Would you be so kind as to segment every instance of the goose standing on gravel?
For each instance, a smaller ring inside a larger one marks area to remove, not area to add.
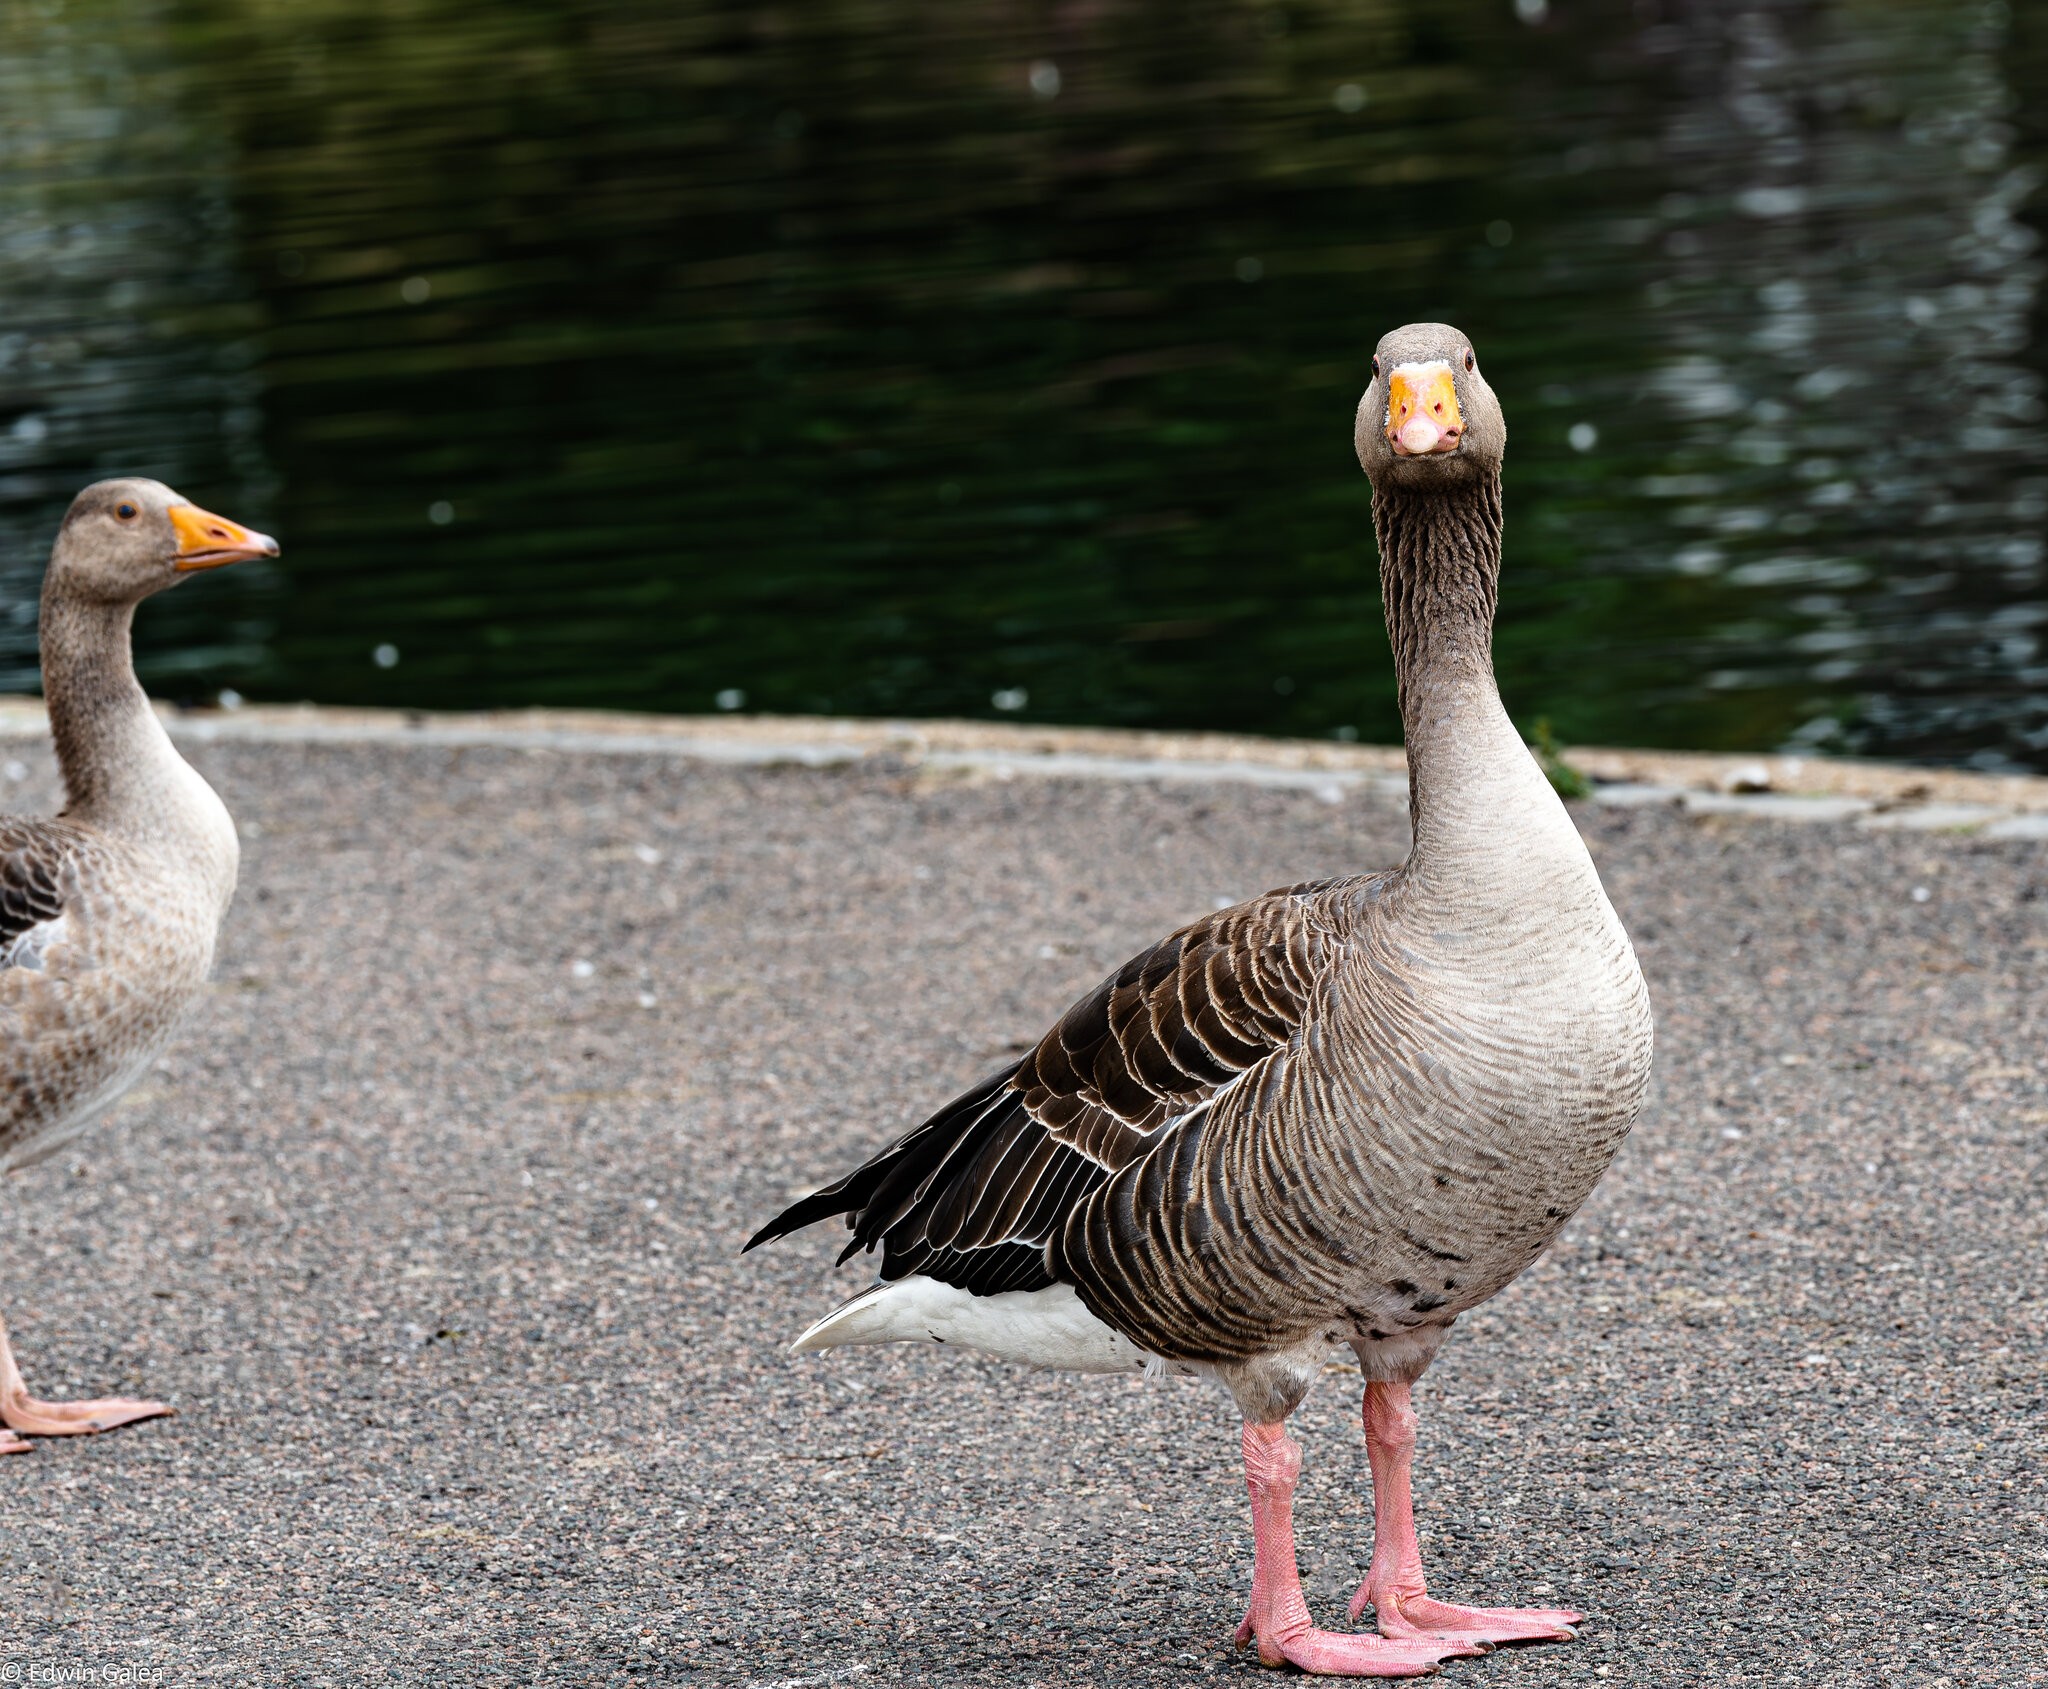
[[[109,1108],[148,1067],[204,987],[237,876],[239,842],[221,799],[173,748],[133,674],[129,633],[136,605],[193,572],[279,552],[275,541],[200,510],[154,480],[128,479],[96,483],[74,500],[56,540],[42,594],[40,632],[44,692],[68,806],[54,819],[0,817],[0,1174],[50,1156]],[[162,1403],[116,1399],[51,1404],[30,1398],[0,1323],[0,1454],[27,1451],[19,1434],[52,1436],[90,1433],[172,1411]]]
[[[1385,607],[1409,755],[1414,843],[1397,870],[1294,886],[1203,918],[1136,957],[1064,1016],[1032,1053],[973,1089],[843,1180],[789,1207],[747,1247],[844,1212],[857,1249],[881,1246],[881,1280],[803,1333],[795,1348],[934,1339],[1041,1366],[1110,1372],[1160,1362],[1217,1379],[1237,1401],[1256,1541],[1252,1593],[1237,1640],[1313,1673],[1402,1677],[1504,1641],[1570,1638],[1576,1612],[1451,1606],[1427,1594],[1411,1513],[1412,1386],[1459,1315],[1499,1292],[1539,1255],[1592,1190],[1637,1116],[1651,1067],[1652,1015],[1636,959],[1577,831],[1502,709],[1490,662],[1500,551],[1504,419],[1463,334],[1425,323],[1386,336],[1357,416],[1356,451],[1371,482]],[[1296,1570],[1290,1506],[1301,1456],[1284,1425],[1336,1345],[1354,1349],[1366,1380],[1363,1421],[1375,1493],[1375,1550],[1350,1611],[1376,1608],[1379,1637],[1314,1628]]]

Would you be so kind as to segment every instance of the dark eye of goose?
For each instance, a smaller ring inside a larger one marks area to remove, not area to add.
[[[1371,369],[1373,378],[1376,379],[1381,375],[1381,361],[1379,357],[1375,356],[1372,361]]]
[[[1476,373],[1476,361],[1473,351],[1468,347],[1463,353],[1463,365],[1466,373]]]
[[[117,516],[124,521],[134,519],[138,513],[137,507],[133,503],[124,502],[117,507]]]

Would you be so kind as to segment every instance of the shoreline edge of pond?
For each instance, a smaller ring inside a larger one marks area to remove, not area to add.
[[[205,742],[389,744],[400,747],[489,747],[582,754],[664,754],[722,764],[827,767],[888,759],[935,775],[1217,782],[1317,790],[1334,801],[1361,785],[1406,797],[1405,759],[1399,747],[1221,734],[949,720],[730,715],[688,716],[542,708],[453,712],[304,704],[245,704],[233,709],[157,708],[173,737]],[[2048,777],[1796,755],[1563,746],[1557,754],[1590,784],[1589,802],[1613,806],[1673,804],[1688,811],[2000,838],[2048,839]],[[0,740],[47,737],[47,717],[39,697],[0,695]]]

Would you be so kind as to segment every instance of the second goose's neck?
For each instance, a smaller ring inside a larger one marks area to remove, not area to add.
[[[1407,872],[1411,880],[1494,878],[1562,828],[1576,851],[1576,833],[1504,710],[1493,674],[1492,641],[1503,529],[1498,476],[1473,484],[1423,492],[1392,488],[1376,491],[1373,506],[1387,624],[1395,663],[1409,768],[1414,846]]]
[[[130,642],[134,606],[78,596],[51,582],[42,598],[40,636],[43,687],[58,761],[67,793],[66,815],[113,832],[142,837],[174,853],[194,867],[234,878],[234,829],[218,799],[174,749],[134,674]]]

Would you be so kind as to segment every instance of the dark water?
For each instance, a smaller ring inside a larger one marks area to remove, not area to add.
[[[0,11],[0,591],[0,688],[33,681],[33,583],[62,503],[93,474],[142,468],[285,539],[283,565],[199,582],[145,613],[149,677],[161,691],[456,706],[496,703],[934,713],[1390,738],[1396,725],[1350,417],[1377,334],[1407,318],[1444,317],[1471,331],[1510,416],[1509,539],[1500,658],[1510,709],[1571,739],[1837,750],[2048,768],[2048,466],[2038,164],[2048,152],[2048,16],[1994,1],[1417,0],[1238,4],[807,0],[787,4],[46,0]]]

